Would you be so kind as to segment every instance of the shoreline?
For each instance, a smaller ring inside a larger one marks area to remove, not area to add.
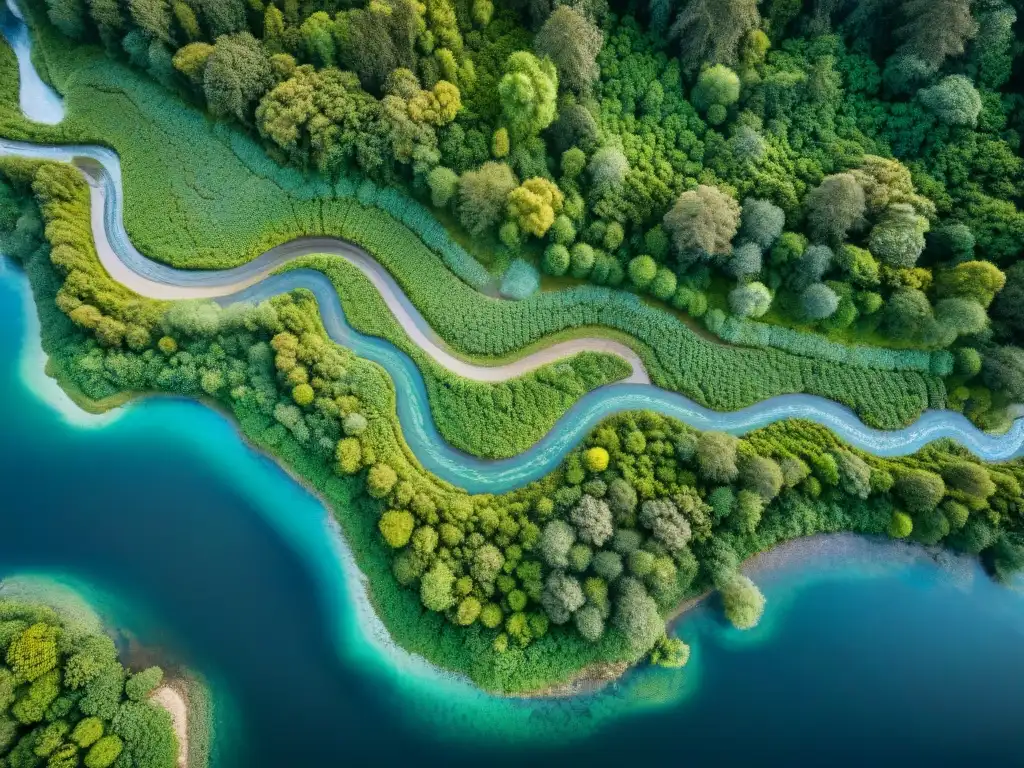
[[[344,529],[327,497],[309,481],[271,452],[255,443],[245,432],[233,413],[220,402],[204,397],[193,397],[157,392],[128,393],[123,397],[95,401],[83,396],[73,399],[64,389],[64,376],[47,365],[43,376],[54,383],[76,407],[85,408],[94,415],[108,416],[118,408],[151,399],[164,399],[198,403],[222,416],[247,448],[270,461],[318,502],[324,513],[323,523],[344,574],[346,589],[353,601],[352,606],[357,630],[386,658],[391,666],[419,676],[427,675],[471,685],[487,695],[516,700],[562,699],[595,694],[618,682],[646,662],[602,662],[585,667],[565,681],[530,691],[506,692],[480,688],[464,673],[437,665],[422,655],[406,650],[394,637],[381,617],[368,578],[359,566]],[[890,550],[914,551],[918,555],[925,554],[940,565],[944,559],[955,559],[956,555],[931,550],[912,543],[893,541],[851,532],[813,534],[785,541],[768,550],[753,555],[741,564],[740,571],[748,575],[790,567],[824,552],[830,552],[838,556],[863,553],[863,547],[885,542]],[[667,633],[673,631],[687,614],[704,603],[716,590],[710,589],[685,600],[670,611],[665,620]],[[44,360],[50,360],[40,345],[39,350]]]
[[[916,543],[879,536],[846,531],[833,533],[818,533],[786,540],[769,549],[751,556],[740,565],[740,571],[748,576],[788,570],[814,559],[826,556],[837,565],[856,558],[866,567],[873,563],[880,570],[923,559],[930,561],[952,578],[962,580],[964,565],[975,562],[968,556]],[[616,683],[647,663],[643,659],[635,664],[622,663],[598,663],[585,668],[569,680],[536,691],[506,695],[507,698],[527,700],[548,698],[555,699],[596,694]],[[716,594],[717,590],[712,588],[688,598],[671,610],[665,620],[666,632],[671,635],[688,616]],[[875,570],[865,568],[865,573],[870,574]]]
[[[177,764],[178,768],[190,768],[189,731],[190,716],[192,712],[187,686],[180,678],[171,678],[166,680],[150,694],[149,701],[154,705],[168,712],[178,743],[178,755]]]

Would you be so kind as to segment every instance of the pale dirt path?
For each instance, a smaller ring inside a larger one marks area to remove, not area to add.
[[[162,685],[152,693],[149,700],[155,705],[164,709],[170,714],[174,730],[178,740],[179,752],[177,764],[179,768],[187,768],[188,764],[188,707],[182,694],[175,688],[168,685]]]
[[[82,172],[90,186],[92,234],[100,261],[111,277],[140,295],[156,299],[212,299],[238,292],[262,280],[284,263],[306,255],[327,254],[343,258],[357,268],[377,289],[388,307],[411,340],[441,366],[467,379],[484,382],[501,382],[518,377],[547,364],[561,360],[583,351],[600,352],[619,356],[630,365],[632,372],[623,382],[650,384],[650,378],[639,355],[629,346],[611,339],[596,337],[572,339],[556,343],[508,363],[491,366],[472,363],[453,354],[420,316],[400,299],[401,289],[390,274],[377,262],[359,248],[338,239],[327,237],[305,237],[278,246],[263,254],[261,270],[240,276],[237,281],[215,285],[178,285],[149,278],[133,270],[120,259],[107,237],[104,218],[105,191],[89,174]]]

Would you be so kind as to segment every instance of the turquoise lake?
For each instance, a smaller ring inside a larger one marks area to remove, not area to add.
[[[359,599],[360,589],[320,504],[267,459],[246,448],[227,419],[188,400],[152,399],[99,419],[77,412],[42,373],[37,330],[24,279],[7,261],[0,264],[0,424],[0,480],[5,492],[0,511],[0,577],[32,572],[75,585],[118,627],[209,678],[225,726],[220,728],[215,765],[266,767],[416,763],[420,765],[619,765],[636,757],[689,765],[790,763],[842,765],[972,765],[1019,762],[1024,691],[1024,595],[990,582],[976,565],[950,558],[942,567],[912,548],[838,538],[803,556],[772,559],[754,575],[769,601],[762,627],[746,635],[726,627],[713,600],[686,615],[676,630],[694,647],[692,663],[683,671],[639,670],[603,693],[561,701],[508,701],[487,696],[391,647]]]

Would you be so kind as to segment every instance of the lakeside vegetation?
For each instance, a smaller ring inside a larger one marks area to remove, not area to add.
[[[214,398],[233,411],[249,438],[285,462],[329,500],[368,578],[374,603],[399,644],[447,668],[463,671],[485,688],[505,692],[530,691],[567,679],[592,663],[650,659],[670,666],[685,663],[688,649],[665,635],[664,618],[680,600],[713,587],[721,592],[727,616],[740,628],[757,623],[764,599],[738,567],[747,556],[796,536],[844,530],[904,537],[980,555],[994,576],[1004,579],[1024,565],[1022,462],[985,466],[954,444],[936,444],[907,459],[880,459],[845,446],[825,429],[797,421],[779,423],[740,439],[717,433],[698,433],[677,422],[647,413],[622,414],[599,425],[551,476],[509,494],[470,496],[425,473],[403,442],[395,417],[395,389],[383,371],[326,339],[311,295],[301,290],[253,307],[145,300],[114,283],[98,265],[88,222],[88,190],[79,172],[67,165],[3,159],[2,248],[21,260],[30,278],[44,328],[44,347],[65,376],[91,397],[154,390]]]
[[[4,599],[0,601],[0,727],[0,766],[7,768],[75,768],[82,765],[86,768],[174,768],[178,762],[178,744],[169,713],[146,700],[161,683],[163,674],[158,666],[132,672],[121,665],[114,642],[102,632],[85,629],[48,606],[19,600]]]
[[[491,361],[599,326],[629,340],[656,383],[718,410],[733,410],[785,392],[809,392],[846,404],[872,427],[902,427],[928,407],[956,409],[989,430],[1007,426],[1006,404],[1023,400],[1024,170],[1015,3],[1004,0],[763,0],[524,0],[496,5],[488,0],[282,0],[34,0],[27,8],[41,68],[67,99],[67,118],[58,127],[33,126],[20,114],[14,89],[0,90],[0,135],[34,141],[103,143],[117,150],[124,165],[126,227],[146,255],[183,268],[233,267],[300,235],[333,235],[359,244],[389,271],[436,332],[461,355]],[[947,441],[898,460],[867,455],[804,421],[779,422],[740,439],[648,413],[624,413],[601,422],[548,477],[505,495],[469,495],[426,473],[403,441],[395,411],[396,387],[379,367],[330,342],[311,294],[300,289],[252,307],[146,300],[111,280],[95,257],[85,182],[70,165],[3,158],[0,163],[0,247],[25,265],[42,319],[44,346],[63,382],[95,400],[156,391],[208,399],[232,411],[249,439],[282,461],[327,499],[367,575],[374,604],[399,644],[494,691],[523,693],[565,681],[593,664],[639,661],[680,667],[690,650],[665,633],[665,618],[681,601],[713,588],[737,628],[757,625],[765,599],[739,568],[747,557],[796,536],[842,531],[906,538],[975,555],[1002,581],[1024,567],[1024,462],[985,465]],[[337,258],[310,255],[282,268],[317,268],[334,283],[353,328],[389,340],[421,369],[442,436],[481,457],[511,456],[534,442],[583,392],[626,375],[621,359],[584,354],[503,384],[470,383],[442,369],[413,344],[363,275]],[[11,83],[15,62],[0,45],[0,80]]]

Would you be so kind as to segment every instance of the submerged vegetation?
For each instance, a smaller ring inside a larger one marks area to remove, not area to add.
[[[162,391],[213,398],[233,410],[248,435],[287,462],[331,500],[371,581],[374,600],[397,639],[446,667],[464,670],[488,689],[526,691],[567,678],[593,662],[651,659],[664,664],[684,663],[687,649],[665,635],[664,617],[684,598],[714,587],[721,591],[726,614],[738,628],[756,625],[765,602],[754,584],[737,569],[746,557],[786,539],[818,532],[847,530],[915,539],[982,555],[994,574],[1003,578],[1024,564],[1021,529],[1023,467],[1018,463],[987,467],[956,446],[939,444],[904,459],[880,459],[845,446],[824,429],[801,422],[782,422],[740,439],[717,432],[702,433],[650,413],[626,413],[603,422],[550,476],[510,494],[472,496],[425,473],[403,443],[394,410],[395,389],[381,369],[331,342],[323,332],[312,296],[300,290],[255,306],[218,307],[204,302],[158,302],[140,298],[114,283],[98,265],[89,227],[87,187],[79,171],[65,165],[5,159],[4,249],[23,260],[44,317],[47,349],[66,378],[95,399],[123,391]]]

